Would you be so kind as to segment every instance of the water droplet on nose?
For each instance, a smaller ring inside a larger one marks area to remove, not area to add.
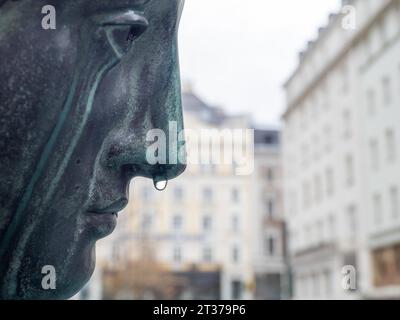
[[[153,181],[155,189],[159,191],[162,191],[166,189],[168,182],[168,180],[162,180],[158,181],[154,179]]]

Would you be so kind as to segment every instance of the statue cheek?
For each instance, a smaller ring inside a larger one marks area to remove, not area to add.
[[[58,48],[60,53],[64,52],[69,48],[72,46],[71,35],[71,31],[68,27],[64,26],[57,32],[57,33],[55,37],[55,44],[57,48]]]

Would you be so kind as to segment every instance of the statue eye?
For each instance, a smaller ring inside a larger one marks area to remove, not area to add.
[[[136,26],[131,26],[127,37],[127,41],[132,42],[138,38],[144,33],[147,28],[147,26],[141,25],[134,25]]]
[[[108,41],[118,57],[121,58],[130,48],[133,42],[137,39],[144,33],[148,26],[148,21],[144,16],[132,10],[120,11],[110,14],[104,14],[94,17],[95,21],[102,27],[103,27],[107,35]]]
[[[144,32],[147,28],[147,26],[141,25],[134,25],[130,26],[105,26],[105,29],[109,43],[114,50],[117,56],[120,58],[128,52],[135,40],[137,40]]]

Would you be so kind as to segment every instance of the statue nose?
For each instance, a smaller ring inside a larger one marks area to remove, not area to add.
[[[105,149],[106,152],[102,158],[102,162],[110,169],[122,171],[124,177],[129,180],[138,176],[153,179],[156,189],[162,189],[163,182],[173,179],[183,173],[186,167],[186,151],[181,102],[180,94],[169,100],[161,107],[151,107],[147,105],[140,114],[133,118],[129,122],[122,131],[118,131],[112,134],[112,140]]]
[[[113,143],[109,147],[103,158],[103,164],[110,170],[121,172],[124,180],[128,181],[135,177],[145,177],[153,180],[156,188],[160,190],[164,189],[163,185],[168,181],[180,175],[186,168],[186,152],[185,143],[182,139],[178,140],[168,135],[168,131],[158,128],[153,128],[140,133],[141,130],[134,130],[134,134],[128,135],[116,135]],[[181,131],[180,136],[184,137]]]
[[[134,136],[124,143],[121,140],[118,144],[120,148],[116,145],[112,148],[108,158],[109,167],[116,167],[122,171],[124,177],[129,180],[138,176],[149,178],[153,180],[156,189],[161,190],[165,189],[167,182],[183,173],[186,167],[186,154],[185,141],[176,139],[171,136],[171,131],[168,137],[168,131],[156,128],[148,130],[147,133],[139,136]],[[180,132],[180,137],[184,136]]]
[[[136,129],[133,131],[139,132],[141,143],[141,161],[139,165],[134,165],[132,174],[147,177],[153,179],[156,187],[157,183],[173,179],[181,174],[186,169],[186,151],[184,131],[180,80],[179,79],[179,73],[174,69],[178,66],[171,63],[174,67],[168,77],[159,82],[155,83],[152,91],[151,98],[142,104],[145,106],[140,117],[136,118],[132,124]]]
[[[180,175],[186,169],[186,152],[182,120],[181,115],[178,119],[173,116],[170,121],[168,116],[164,121],[164,126],[147,130],[145,134],[145,140],[143,144],[144,148],[141,152],[141,163],[133,165],[133,171],[132,175],[139,175],[153,179],[156,189],[165,189],[164,183]]]
[[[126,102],[127,116],[115,134],[107,161],[108,165],[123,171],[124,175],[130,179],[136,176],[140,176],[153,179],[155,183],[172,179],[181,174],[186,168],[185,144],[183,130],[183,120],[178,55],[176,37],[170,38],[166,37],[161,43],[153,44],[153,50],[147,55],[134,56],[134,50],[127,55],[133,62],[122,66],[128,71],[120,75],[124,77],[128,72],[127,83],[129,88],[127,95],[132,95]],[[142,44],[139,40],[136,44],[136,51]],[[146,46],[146,51],[150,50]]]

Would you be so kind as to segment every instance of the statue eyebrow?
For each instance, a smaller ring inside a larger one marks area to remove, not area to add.
[[[148,4],[148,3],[152,1],[153,0],[138,0],[134,1],[135,3],[135,5],[139,5],[144,6]]]

